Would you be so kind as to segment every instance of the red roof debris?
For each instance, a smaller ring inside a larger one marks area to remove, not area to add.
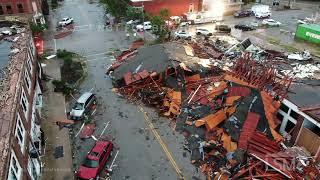
[[[125,73],[124,76],[124,80],[126,85],[129,85],[143,79],[145,79],[150,76],[150,73],[145,70],[144,70],[138,73],[134,74],[133,74],[130,72]]]
[[[234,87],[230,87],[228,88],[228,92],[227,96],[229,97],[234,96],[244,96],[244,97],[249,95],[251,92],[251,90],[247,87],[243,87],[238,86]]]
[[[248,149],[247,148],[247,145],[248,141],[253,134],[256,129],[258,123],[260,118],[260,115],[252,112],[248,112],[246,120],[242,128],[240,136],[238,143],[238,147],[244,150]]]
[[[86,124],[83,128],[80,133],[80,138],[82,139],[91,137],[91,136],[94,132],[96,125],[92,123],[90,124]]]

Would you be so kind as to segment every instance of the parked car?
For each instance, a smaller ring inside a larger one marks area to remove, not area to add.
[[[302,52],[296,52],[292,54],[289,54],[288,57],[289,60],[305,61],[312,59],[312,57],[309,51],[306,50],[301,53]]]
[[[73,107],[70,113],[70,118],[73,120],[82,120],[87,113],[91,111],[91,109],[95,104],[96,106],[96,98],[95,94],[89,92],[85,92],[87,93],[82,94],[80,98],[77,101]]]
[[[68,17],[65,17],[59,22],[59,26],[65,26],[73,23],[74,19],[73,21],[73,18]]]
[[[217,25],[216,24],[215,29],[217,32],[226,33],[230,33],[231,32],[231,28],[227,25]]]
[[[280,5],[280,1],[278,0],[273,0],[273,6],[279,6]]]
[[[147,30],[151,30],[152,28],[151,22],[149,21],[147,21],[142,24],[137,25],[136,28],[138,32],[141,31]]]
[[[234,29],[239,29],[243,31],[251,31],[256,29],[251,26],[243,24],[239,24],[234,26],[236,28]]]
[[[181,30],[182,31],[176,31],[174,35],[174,37],[177,39],[181,39],[179,38],[184,39],[191,39],[191,36],[189,32]]]
[[[255,21],[251,22],[250,21],[250,26],[255,27],[259,27],[259,25],[260,27],[259,22]]]
[[[315,21],[315,19],[309,18],[307,17],[303,19],[298,19],[297,23],[299,24],[303,24],[314,23]]]
[[[79,168],[79,169],[76,173],[77,178],[83,180],[100,179],[98,178],[100,173],[104,168],[108,160],[112,155],[113,147],[113,143],[110,141],[97,141],[94,146],[87,155],[84,162]]]
[[[248,17],[252,15],[253,14],[252,11],[246,10],[244,11],[239,11],[234,13],[233,15],[235,18]]]
[[[265,19],[262,21],[262,25],[273,26],[279,26],[282,24],[278,21],[276,21],[272,19]]]
[[[131,20],[126,22],[127,25],[131,25],[140,23],[140,20]]]
[[[212,36],[212,32],[209,31],[209,30],[202,28],[196,28],[196,33],[197,35]]]
[[[271,17],[271,12],[267,11],[263,11],[265,12],[257,12],[255,13],[255,17],[260,19],[264,18],[268,18]]]

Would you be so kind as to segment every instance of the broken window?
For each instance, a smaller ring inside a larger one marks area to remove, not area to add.
[[[291,109],[290,115],[291,117],[297,120],[299,116],[300,115],[296,112],[292,110]]]
[[[280,107],[280,109],[286,113],[288,113],[289,108],[284,104],[282,103]]]
[[[0,15],[3,15],[4,13],[2,6],[0,6]]]
[[[23,6],[22,4],[17,4],[18,12],[20,13],[24,13]]]
[[[6,7],[8,15],[9,14],[13,14],[12,8],[11,5],[7,5]]]
[[[285,128],[285,130],[288,134],[295,126],[295,123],[294,123],[289,120],[288,120],[287,124]]]
[[[283,120],[284,116],[278,112],[276,116],[277,116],[277,117],[281,122]]]

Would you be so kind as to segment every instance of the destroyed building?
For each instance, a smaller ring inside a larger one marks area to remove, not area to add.
[[[305,83],[301,90],[295,80],[287,74],[280,75],[274,63],[261,63],[248,53],[244,53],[230,61],[226,57],[226,48],[218,48],[209,42],[194,42],[173,42],[128,50],[117,56],[115,62],[109,67],[108,72],[113,80],[117,92],[132,102],[141,102],[148,106],[155,107],[160,114],[169,118],[177,131],[181,132],[187,138],[183,147],[191,153],[191,162],[200,168],[202,172],[206,174],[208,179],[239,179],[243,178],[292,179],[308,178],[313,179],[319,178],[319,138],[319,132],[318,109],[316,105],[318,95],[316,87],[308,88]]]
[[[20,180],[33,179],[39,179],[41,172],[41,162],[40,158],[42,142],[43,139],[40,127],[42,100],[42,88],[40,79],[42,72],[41,67],[37,59],[35,46],[27,21],[21,22],[16,21],[12,22],[6,21],[0,21],[0,28],[6,28],[12,31],[11,35],[5,35],[1,37],[0,46],[0,123],[0,132],[1,136],[0,145],[0,153],[1,157],[0,164],[0,179],[16,179]]]

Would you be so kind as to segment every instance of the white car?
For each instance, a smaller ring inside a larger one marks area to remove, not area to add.
[[[137,31],[140,32],[138,31],[151,30],[152,28],[152,26],[150,21],[146,21],[146,22],[143,23],[145,24],[140,24],[136,26]]]
[[[267,11],[265,12],[257,12],[255,13],[255,17],[260,19],[263,18],[269,18],[271,16],[271,12]]]
[[[298,19],[297,23],[300,24],[314,23],[315,21],[315,19],[310,18],[306,17],[305,19]]]
[[[196,28],[196,33],[197,35],[212,36],[212,32],[209,31],[209,30],[202,28]]]
[[[275,26],[279,26],[282,24],[278,21],[276,21],[272,19],[265,19],[262,21],[262,25]]]
[[[289,60],[293,60],[302,61],[310,60],[312,57],[309,51],[303,51],[302,53],[298,52],[292,53],[294,54],[289,54],[288,57]]]
[[[131,20],[125,23],[128,25],[130,25],[140,23],[140,20]]]
[[[191,36],[189,32],[185,31],[178,31],[176,33],[175,31],[174,37],[177,39],[181,39],[179,38],[184,39],[191,39]]]
[[[73,18],[67,17],[66,17],[62,19],[63,20],[59,22],[60,27],[61,26],[65,26],[73,23]]]

